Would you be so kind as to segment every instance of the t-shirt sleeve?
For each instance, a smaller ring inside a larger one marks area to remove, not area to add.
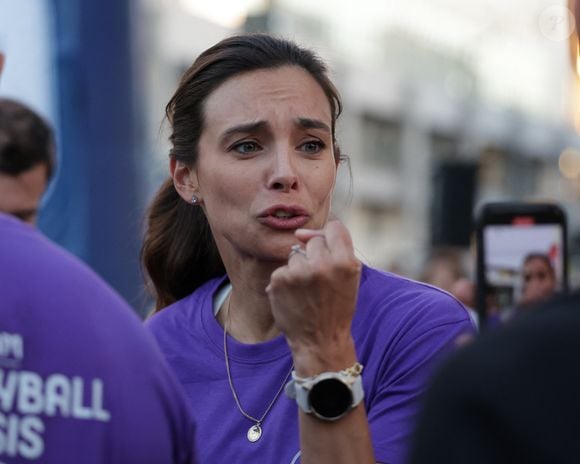
[[[439,296],[435,293],[435,298],[427,304],[427,310],[421,310],[419,316],[415,315],[402,329],[399,337],[387,350],[384,354],[371,401],[367,406],[367,413],[377,462],[392,464],[405,463],[422,397],[428,385],[434,369],[443,358],[457,347],[462,337],[473,335],[475,330],[464,308],[452,298],[444,294]]]

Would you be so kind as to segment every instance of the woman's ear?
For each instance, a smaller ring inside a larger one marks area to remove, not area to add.
[[[196,204],[200,203],[201,199],[197,179],[196,169],[176,160],[172,159],[170,161],[170,173],[176,190],[179,194],[186,202]]]

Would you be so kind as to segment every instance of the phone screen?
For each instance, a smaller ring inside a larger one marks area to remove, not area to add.
[[[511,319],[521,312],[567,289],[566,256],[566,227],[563,213],[552,206],[511,204],[510,206],[492,207],[485,211],[479,225],[478,237],[481,242],[478,257],[478,295],[480,319],[485,318],[487,325],[501,324]]]

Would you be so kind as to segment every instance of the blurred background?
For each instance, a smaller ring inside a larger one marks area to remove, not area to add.
[[[330,64],[332,75],[343,96],[345,109],[337,133],[343,151],[350,156],[352,179],[346,166],[342,170],[334,204],[335,213],[350,227],[360,257],[372,265],[449,288],[459,277],[474,277],[473,218],[480,204],[492,200],[557,201],[568,214],[571,288],[580,288],[580,62],[568,3],[555,0],[356,0],[99,0],[0,0],[0,48],[6,55],[6,66],[0,85],[0,94],[24,101],[48,119],[58,132],[58,171],[44,199],[39,226],[45,234],[77,255],[106,279],[143,315],[148,307],[138,261],[145,207],[167,174],[168,144],[163,111],[182,73],[200,52],[225,36],[241,31],[267,31],[280,34],[316,50]]]

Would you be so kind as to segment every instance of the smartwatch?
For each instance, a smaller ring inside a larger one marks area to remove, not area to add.
[[[299,407],[307,414],[312,414],[321,420],[330,421],[335,421],[343,417],[360,403],[364,397],[361,374],[362,366],[357,363],[351,368],[337,372],[324,372],[316,376],[305,378],[300,378],[293,371],[292,380],[285,386],[285,393],[289,397],[296,400]]]

